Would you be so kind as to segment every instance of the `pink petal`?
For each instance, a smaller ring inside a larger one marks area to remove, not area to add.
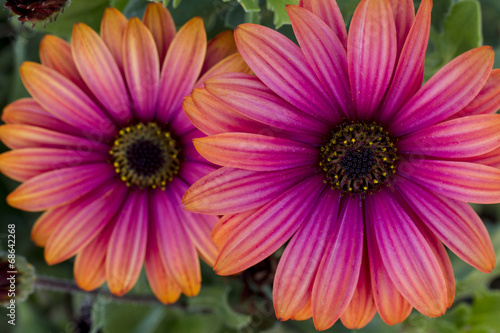
[[[204,177],[190,187],[185,193],[183,199],[184,209],[205,214],[222,215],[236,213],[245,211],[262,206],[266,204],[278,195],[287,190],[310,175],[314,173],[314,170],[307,168],[297,168],[268,172],[251,171],[224,167],[215,171]]]
[[[469,158],[461,159],[462,160],[468,162],[481,164],[489,166],[496,168],[500,168],[500,148],[497,148],[485,154]]]
[[[90,135],[110,137],[114,134],[115,129],[114,125],[100,109],[84,92],[68,79],[54,70],[39,64],[30,62],[24,62],[20,69],[21,77],[26,88],[36,101],[50,113],[62,121],[79,128],[82,132]]]
[[[415,19],[415,12],[413,0],[389,0],[392,10],[394,18],[396,30],[398,50],[398,55],[400,54],[407,37]],[[424,6],[430,4],[432,7],[432,0],[427,2]],[[419,9],[423,6],[421,2]],[[411,40],[411,37],[407,38]]]
[[[442,315],[446,310],[448,303],[445,280],[439,262],[434,254],[432,249],[409,216],[387,191],[383,191],[373,196],[368,196],[369,206],[368,210],[373,216],[371,230],[374,230],[378,247],[384,265],[392,281],[401,294],[420,312],[426,316],[433,317]]]
[[[138,278],[145,258],[146,248],[148,237],[148,201],[147,192],[139,191],[131,191],[128,195],[118,216],[109,241],[106,258],[106,276],[110,292],[116,295],[121,296],[128,292],[135,284]]]
[[[314,176],[305,180],[267,204],[243,221],[238,226],[222,248],[214,267],[215,272],[220,275],[230,275],[235,274],[261,261],[270,255],[286,242],[304,222],[309,219],[309,215],[324,187],[321,176]]]
[[[397,49],[396,29],[394,23],[394,19],[389,2],[381,0],[363,0],[358,6],[353,16],[348,37],[347,55],[351,92],[355,107],[357,116],[363,120],[370,119],[380,103],[386,92],[392,77],[396,59]]]
[[[494,268],[496,260],[494,250],[487,230],[475,211],[466,203],[447,198],[438,194],[428,191],[422,187],[410,181],[401,178],[396,182],[396,186],[401,194],[406,200],[413,210],[433,233],[451,250],[458,256],[465,261],[476,268],[484,272],[489,272]]]
[[[380,116],[381,122],[388,122],[391,117],[395,115],[404,103],[410,99],[422,85],[425,54],[429,37],[431,22],[431,17],[432,1],[428,0],[422,1],[416,18],[412,26],[410,23],[411,30],[406,31],[408,22],[412,22],[414,16],[412,0],[404,0],[405,4],[401,5],[401,1],[391,0],[391,5],[397,8],[396,27],[398,35],[398,47],[403,49],[398,54],[400,55],[392,82],[380,110]],[[406,36],[402,36],[407,33],[408,37],[404,43]],[[400,30],[398,30],[398,25],[401,25]]]
[[[347,33],[346,26],[344,22],[342,14],[335,0],[299,0],[299,6],[304,8],[310,11],[316,15],[324,21],[335,34],[342,44],[345,49],[347,46]]]
[[[298,141],[320,145],[324,142],[323,134],[329,130],[329,127],[325,124],[295,108],[275,94],[253,75],[236,73],[227,73],[208,80],[205,84],[206,90],[221,100],[225,104],[245,116],[283,132],[290,132],[287,136],[291,139],[295,138]]]
[[[488,114],[497,112],[500,108],[500,69],[495,69],[491,72],[490,76],[480,92],[472,101],[459,112],[458,112],[456,116],[465,116],[481,114]]]
[[[88,194],[83,198],[70,204],[70,209],[64,219],[64,224],[59,224],[50,237],[45,248],[45,259],[49,265],[59,263],[73,256],[101,232],[121,208],[127,189],[123,183],[113,180]]]
[[[410,162],[404,161],[400,162],[397,172],[404,177],[414,181],[418,184],[423,186],[429,190],[456,200],[475,203],[496,203],[500,202],[500,170],[495,168],[483,165],[465,162],[432,160],[422,159],[415,159]]]
[[[163,63],[169,47],[176,34],[176,29],[175,24],[169,11],[164,7],[162,3],[149,3],[146,9],[142,20],[151,32],[157,48],[160,63]]]
[[[159,79],[160,75],[160,64],[154,39],[151,33],[145,25],[137,18],[131,18],[125,30],[123,39],[124,69],[127,84],[134,109],[134,113],[136,117],[145,122],[149,122],[153,120],[155,115],[158,92]]]
[[[294,167],[311,165],[315,165],[319,154],[319,150],[310,146],[290,140],[270,137],[263,135],[240,133],[225,133],[208,137],[200,138],[194,140],[194,144],[199,153],[210,162],[223,166],[239,168],[247,170],[262,171],[282,170]]]
[[[197,88],[203,87],[205,81],[214,76],[219,75],[225,73],[229,73],[233,72],[238,73],[252,74],[251,70],[246,63],[239,53],[235,53],[225,58],[213,66],[200,77],[194,87]]]
[[[240,224],[257,211],[262,207],[258,208],[239,213],[234,214],[230,214],[222,216],[218,222],[213,228],[211,236],[214,243],[219,250],[225,245],[225,243],[231,239],[234,232]]]
[[[288,244],[279,262],[275,277],[273,288],[273,298],[276,315],[281,321],[287,320],[295,316],[305,306],[310,302],[315,277],[329,239],[335,236],[334,232],[338,227],[337,217],[340,201],[340,197],[338,193],[327,189],[318,201],[308,220],[304,222]]]
[[[200,73],[206,51],[206,34],[201,17],[195,17],[186,23],[177,33],[169,48],[162,68],[160,82],[157,109],[157,121],[162,122],[168,122],[172,117],[173,113],[181,106],[183,98],[190,93]]]
[[[49,238],[57,227],[63,223],[70,209],[69,205],[68,205],[50,209],[43,213],[36,221],[31,231],[31,238],[36,245],[41,247],[45,247]]]
[[[342,200],[335,230],[327,245],[315,279],[312,294],[312,305],[314,325],[319,330],[323,330],[332,326],[339,318],[349,304],[355,292],[360,272],[363,254],[363,212],[361,200],[359,196],[355,198],[346,198]]]
[[[490,152],[500,146],[500,137],[496,134],[500,132],[500,115],[495,114],[491,115],[486,114],[459,118],[447,121],[421,129],[402,138],[397,144],[398,150],[403,153],[407,154],[424,155],[445,158],[463,158],[476,156]]]
[[[337,115],[331,108],[331,102],[324,88],[308,64],[306,59],[299,47],[283,35],[269,28],[252,24],[241,24],[235,31],[236,43],[241,54],[247,63],[260,80],[279,96],[299,109],[316,118],[327,121],[330,125]]]
[[[194,183],[211,172],[218,170],[216,166],[209,164],[188,161],[184,161],[179,172],[178,176],[183,179],[186,184],[190,185]]]
[[[41,211],[46,209],[63,205],[78,199],[91,191],[114,176],[114,172],[111,167],[103,163],[71,167],[48,172],[35,177],[21,184],[18,188],[8,195],[7,200],[10,205],[16,208],[29,211]]]
[[[77,68],[87,85],[107,111],[113,118],[123,124],[131,120],[132,116],[128,93],[122,75],[113,55],[99,35],[88,26],[81,23],[76,23],[73,29],[71,44],[73,55]]]
[[[490,46],[483,46],[464,53],[447,64],[440,70],[402,107],[391,121],[389,130],[394,136],[399,136],[439,122],[453,115],[470,103],[483,87],[491,73],[494,57],[494,53]]]
[[[38,175],[48,171],[84,164],[90,164],[98,162],[104,162],[108,160],[109,155],[103,153],[88,151],[82,151],[65,149],[43,148],[26,148],[24,149],[17,149],[4,153],[0,155],[0,171],[12,179],[20,181],[25,181]]]
[[[304,54],[312,69],[324,86],[329,94],[333,102],[332,108],[337,111],[332,116],[336,124],[342,121],[342,117],[348,117],[352,115],[352,105],[347,67],[347,56],[345,47],[336,35],[331,30],[320,18],[309,11],[300,7],[289,5],[287,9],[295,35]]]
[[[119,69],[123,71],[123,53],[122,48],[123,34],[127,25],[128,21],[126,17],[116,8],[109,7],[105,10],[101,24],[100,31],[102,39],[107,46],[111,54]]]

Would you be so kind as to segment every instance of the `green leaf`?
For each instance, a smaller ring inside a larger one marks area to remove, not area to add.
[[[338,0],[337,2],[340,9],[345,23],[346,21],[346,25],[350,20],[352,16],[360,1],[361,0]]]
[[[256,12],[260,11],[260,6],[259,8],[258,0],[238,0],[239,2],[246,12]]]
[[[435,1],[433,2],[433,6],[431,14],[431,22],[432,26],[436,28],[438,31],[442,31],[445,18],[446,18],[450,11],[451,10],[452,0],[441,0],[439,1]]]
[[[475,296],[474,301],[472,305],[472,309],[470,321],[470,324],[476,327],[485,327],[492,328],[496,330],[500,330],[500,322],[499,318],[500,310],[500,290],[493,290],[488,293],[479,293]]]
[[[120,11],[123,12],[125,8],[129,2],[129,0],[110,0],[110,4],[109,5],[116,8]]]
[[[274,23],[277,29],[278,28],[280,27],[284,24],[290,24],[290,22],[286,9],[286,5],[289,4],[297,5],[298,4],[298,0],[267,0],[267,8],[272,11],[274,12]]]

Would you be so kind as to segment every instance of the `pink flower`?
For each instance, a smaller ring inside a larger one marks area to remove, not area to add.
[[[41,64],[26,62],[21,67],[21,77],[32,98],[18,100],[4,108],[2,119],[8,124],[0,127],[0,139],[13,150],[0,155],[0,170],[8,176],[23,183],[6,198],[11,206],[28,211],[46,211],[35,224],[32,231],[32,238],[37,245],[44,246],[46,261],[52,265],[76,255],[74,270],[76,282],[82,289],[93,290],[106,281],[112,293],[122,296],[133,287],[144,263],[151,287],[161,302],[168,303],[176,301],[182,292],[189,296],[196,295],[200,289],[201,279],[198,255],[211,266],[214,262],[218,251],[210,240],[210,232],[218,218],[184,211],[180,203],[182,195],[191,183],[216,168],[201,158],[194,148],[191,139],[203,136],[188,120],[181,108],[183,98],[208,77],[227,71],[249,71],[241,56],[237,54],[230,33],[224,32],[207,45],[205,30],[201,18],[192,18],[176,33],[171,15],[160,3],[148,5],[142,21],[137,18],[126,19],[117,9],[106,9],[101,28],[101,36],[84,24],[74,25],[71,45],[56,36],[45,36],[40,47]]]
[[[224,74],[207,80],[204,88],[195,90],[184,102],[184,110],[198,128],[210,136],[195,139],[195,148],[208,160],[223,167],[197,181],[184,195],[185,208],[194,212],[225,215],[215,226],[212,237],[221,251],[213,269],[220,275],[235,274],[261,261],[289,241],[278,266],[273,291],[276,314],[280,320],[313,318],[317,329],[327,329],[339,319],[349,328],[364,327],[377,311],[387,324],[402,322],[414,308],[430,317],[441,316],[453,302],[455,289],[453,271],[443,243],[465,261],[483,272],[491,272],[495,263],[495,256],[488,233],[477,215],[467,203],[500,203],[500,115],[493,114],[500,106],[500,70],[492,71],[494,55],[490,47],[481,47],[462,54],[444,67],[423,86],[424,58],[429,34],[432,0],[423,0],[415,18],[413,1],[362,0],[353,16],[348,36],[337,4],[332,0],[303,0],[300,5],[287,8],[300,47],[275,31],[257,25],[243,24],[235,32],[237,47],[256,76],[245,74]]]

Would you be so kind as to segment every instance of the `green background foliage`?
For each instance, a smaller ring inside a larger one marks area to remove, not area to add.
[[[130,294],[136,301],[116,302],[104,292],[91,294],[79,293],[63,293],[38,289],[28,300],[17,307],[17,326],[7,325],[6,310],[0,308],[0,332],[29,333],[67,332],[120,333],[185,332],[200,333],[263,332],[267,333],[314,332],[312,320],[279,322],[275,317],[272,302],[272,276],[258,284],[253,276],[275,266],[279,256],[275,254],[262,265],[235,277],[218,277],[202,262],[203,287],[199,296],[190,299],[182,297],[176,305],[162,306],[153,298],[144,274]],[[27,95],[18,75],[18,68],[24,60],[38,61],[38,46],[43,35],[49,33],[69,40],[74,22],[84,22],[98,31],[104,8],[113,6],[124,12],[126,16],[141,16],[147,4],[144,0],[72,0],[71,4],[55,23],[39,24],[33,29],[28,25],[21,25],[15,18],[8,20],[9,12],[0,10],[0,109],[10,102]],[[500,262],[491,274],[484,274],[472,268],[450,253],[457,281],[457,295],[453,306],[443,317],[427,318],[414,311],[406,321],[394,326],[386,326],[377,315],[367,327],[359,331],[364,333],[389,332],[427,333],[431,332],[464,332],[475,333],[500,332]],[[500,0],[434,0],[433,21],[426,61],[426,80],[449,61],[465,51],[483,44],[492,45],[496,51],[495,67],[500,67]],[[299,0],[163,0],[171,11],[178,27],[194,16],[201,16],[204,20],[209,38],[226,29],[232,29],[242,22],[258,23],[277,29],[295,41],[286,13],[285,4],[297,4]],[[30,240],[30,229],[38,215],[16,210],[7,206],[5,198],[18,184],[0,174],[0,250],[6,250],[7,223],[16,223],[16,252],[26,257],[36,268],[39,275],[46,275],[72,281],[72,260],[50,267],[44,262],[42,249],[36,247]],[[499,259],[500,255],[500,205],[474,207],[488,226]],[[359,0],[338,0],[345,20],[349,22]],[[349,332],[338,323],[327,332]],[[0,152],[7,149],[0,146]]]

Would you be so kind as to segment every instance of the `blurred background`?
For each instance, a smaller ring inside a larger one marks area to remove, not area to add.
[[[24,256],[36,269],[37,275],[53,281],[60,291],[46,290],[41,283],[25,302],[16,304],[16,327],[8,324],[7,309],[0,307],[0,332],[31,333],[114,333],[187,332],[199,333],[236,332],[315,332],[312,320],[279,322],[276,318],[272,304],[272,281],[280,253],[276,253],[258,265],[237,276],[217,277],[209,267],[202,263],[203,287],[199,296],[191,299],[183,297],[173,306],[164,306],[156,301],[149,288],[145,276],[141,277],[135,288],[121,302],[111,298],[105,287],[92,294],[79,292],[72,284],[72,259],[54,266],[48,266],[43,260],[43,250],[30,241],[30,230],[38,215],[13,209],[6,204],[5,197],[19,184],[0,174],[0,251],[7,250],[8,224],[16,224],[16,254]],[[74,22],[84,22],[98,32],[104,9],[109,6],[117,7],[128,17],[137,16],[141,17],[147,4],[146,0],[73,0],[55,22],[39,23],[33,28],[30,23],[22,24],[7,10],[3,10],[4,0],[0,0],[0,94],[0,110],[10,102],[28,95],[21,82],[18,72],[21,63],[28,60],[39,62],[38,49],[41,38],[46,34],[53,34],[69,40]],[[450,332],[491,333],[500,332],[500,262],[492,273],[485,274],[475,270],[450,253],[457,283],[456,301],[450,310],[440,318],[427,318],[414,311],[406,321],[394,326],[386,326],[378,316],[360,332]],[[426,80],[457,55],[480,45],[491,45],[496,51],[495,67],[500,68],[500,0],[434,0],[431,37],[426,59]],[[171,0],[168,6],[178,27],[194,16],[201,16],[204,20],[209,39],[224,29],[234,29],[239,23],[250,22],[259,23],[276,29],[294,39],[283,4],[299,2],[291,0]],[[500,205],[474,206],[489,230],[498,258],[500,258]],[[347,23],[360,0],[337,0]],[[326,332],[348,332],[340,322]],[[7,148],[0,144],[0,152]],[[420,1],[414,1],[417,8]]]

